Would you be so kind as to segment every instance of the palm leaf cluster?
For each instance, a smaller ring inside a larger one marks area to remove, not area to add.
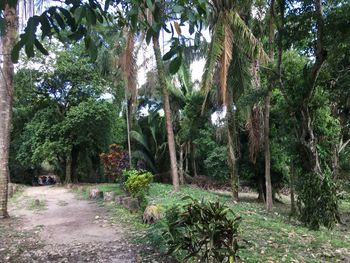
[[[213,85],[215,73],[219,72],[219,76],[218,80],[223,104],[228,105],[227,96],[228,86],[228,76],[232,75],[230,71],[230,66],[235,58],[235,60],[234,75],[241,79],[241,84],[243,83],[242,78],[243,76],[246,80],[245,74],[242,73],[243,67],[241,67],[239,57],[245,56],[259,61],[263,63],[268,62],[268,56],[264,51],[260,42],[253,34],[239,14],[234,1],[219,0],[215,0],[211,3],[214,12],[214,16],[211,27],[212,33],[212,39],[209,48],[201,88],[205,95],[205,100],[203,106],[203,111],[208,98],[208,95]]]

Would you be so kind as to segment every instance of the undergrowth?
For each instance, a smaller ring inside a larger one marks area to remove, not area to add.
[[[253,198],[244,198],[240,203],[236,204],[232,203],[229,194],[222,194],[211,192],[197,188],[187,186],[183,186],[180,192],[174,193],[171,185],[152,183],[147,197],[147,201],[159,205],[165,210],[174,206],[184,204],[183,197],[188,196],[200,200],[204,198],[209,201],[219,201],[229,206],[235,214],[241,216],[242,218],[239,234],[241,240],[238,255],[239,259],[244,262],[330,262],[345,261],[350,259],[350,235],[349,226],[342,227],[338,225],[332,230],[322,228],[318,231],[313,231],[309,230],[296,220],[289,218],[287,214],[280,212],[288,210],[288,204],[275,206],[273,213],[267,214],[263,205],[259,203]],[[142,213],[130,213],[127,209],[115,204],[104,204],[109,210],[111,220],[115,220],[126,224],[133,230],[132,234],[136,242],[144,244],[151,245],[161,252],[167,251],[162,234],[166,223],[164,219],[153,225],[146,225],[142,223]],[[117,192],[115,194],[121,194],[120,188],[115,184],[106,184],[97,186],[101,191],[106,189]],[[350,214],[350,203],[344,202],[340,205],[342,212]],[[87,198],[88,194],[83,194]]]

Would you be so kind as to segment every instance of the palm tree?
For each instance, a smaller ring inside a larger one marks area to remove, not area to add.
[[[166,119],[166,126],[168,143],[168,147],[170,159],[170,164],[171,174],[174,193],[175,192],[179,191],[179,177],[177,167],[176,149],[175,140],[172,122],[172,116],[170,106],[168,87],[166,76],[165,68],[162,59],[161,51],[159,41],[159,36],[153,36],[152,40],[153,44],[153,48],[155,56],[158,74],[158,78],[162,91],[163,97],[164,111]]]
[[[238,171],[236,163],[237,159],[236,154],[235,138],[233,137],[235,133],[235,125],[234,94],[232,88],[237,89],[240,87],[230,87],[228,82],[229,70],[234,57],[240,56],[232,51],[237,51],[242,54],[245,54],[262,62],[269,60],[265,52],[264,52],[260,43],[254,36],[246,24],[240,16],[238,12],[239,10],[238,1],[212,0],[211,5],[213,16],[211,23],[212,39],[209,48],[201,88],[206,97],[203,106],[203,111],[206,104],[209,92],[212,87],[215,72],[218,70],[220,90],[223,104],[227,110],[226,118],[227,122],[228,153],[229,157],[229,164],[231,172],[232,194],[233,200],[238,201]],[[239,72],[235,72],[235,75],[243,76]],[[239,71],[239,67],[235,68]]]
[[[125,84],[125,88],[124,92],[126,104],[126,111],[127,131],[127,135],[129,158],[129,166],[132,167],[132,161],[131,140],[130,133],[132,129],[132,116],[133,108],[137,98],[137,66],[136,62],[137,52],[134,51],[135,45],[135,36],[133,32],[127,29],[126,36],[126,44],[124,49],[119,59],[119,63],[121,67]]]
[[[267,94],[265,98],[264,113],[264,134],[265,166],[265,174],[266,196],[266,211],[271,212],[273,204],[272,190],[271,179],[271,173],[270,168],[271,164],[270,141],[269,135],[270,129],[269,122],[270,118],[271,96],[272,83],[271,83]],[[275,31],[274,20],[274,16],[275,0],[271,0],[270,5],[269,28],[269,55],[270,61],[274,61],[274,50],[273,43]]]
[[[17,27],[17,11],[16,4],[11,1],[5,1],[1,7],[3,8],[1,12],[4,18],[5,24],[5,29],[4,33],[1,37],[2,47],[1,53],[3,57],[1,68],[1,73],[3,81],[0,84],[0,157],[0,218],[8,217],[7,207],[8,193],[9,171],[8,161],[9,159],[10,133],[10,129],[12,110],[13,90],[14,66],[11,57],[11,52],[15,42]]]

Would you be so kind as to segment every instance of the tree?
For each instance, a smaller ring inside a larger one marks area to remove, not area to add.
[[[268,89],[267,94],[265,98],[264,113],[264,139],[265,161],[265,173],[266,195],[266,208],[268,212],[271,212],[273,204],[272,190],[271,179],[271,171],[270,167],[271,163],[270,140],[269,135],[270,137],[270,130],[269,132],[270,124],[269,125],[270,118],[271,96],[271,92],[273,81],[271,85]],[[274,43],[275,28],[274,24],[275,0],[271,0],[270,4],[269,25],[269,54],[270,62],[274,61]]]
[[[210,90],[212,86],[215,70],[219,71],[220,92],[223,104],[226,108],[227,112],[227,128],[228,148],[229,164],[231,172],[232,192],[232,196],[233,200],[238,201],[238,175],[235,139],[235,130],[234,93],[235,86],[228,86],[228,79],[231,62],[234,56],[240,56],[233,51],[241,52],[240,54],[246,54],[261,61],[266,61],[268,59],[259,42],[254,36],[239,14],[239,6],[238,1],[228,1],[214,0],[212,4],[215,17],[212,21],[216,21],[212,25],[212,39],[209,48],[201,87],[206,97],[203,106],[204,108]],[[234,75],[242,76],[242,73],[236,71]]]
[[[285,27],[292,25],[285,23],[286,19],[295,19],[293,8],[299,5],[301,2],[295,1],[288,11],[287,16],[283,15],[286,9],[286,5],[283,0],[281,7],[281,23],[278,27],[279,34],[283,36],[283,41],[289,45],[295,41],[297,47],[302,42],[303,50],[314,56],[314,60],[302,58],[299,56],[295,56],[292,61],[297,63],[293,66],[279,63],[285,69],[277,71],[282,73],[279,80],[282,92],[291,110],[291,113],[295,121],[298,155],[302,170],[303,176],[300,177],[298,196],[298,204],[301,220],[311,228],[318,229],[322,224],[328,227],[332,227],[338,218],[338,204],[335,186],[331,179],[327,168],[322,169],[320,159],[318,143],[313,122],[312,109],[313,100],[317,91],[319,75],[327,57],[327,52],[325,48],[324,36],[325,30],[325,20],[322,4],[320,0],[315,0],[314,2],[302,3],[299,20],[303,25],[293,36],[285,34],[290,31]],[[278,58],[284,61],[282,43],[282,37],[278,40],[279,50]],[[314,28],[314,35],[311,35],[310,28]],[[304,16],[308,13],[312,13],[314,16]]]
[[[2,1],[1,3],[0,10],[5,27],[1,35],[1,46],[2,48],[1,53],[3,57],[3,61],[1,67],[2,80],[0,84],[0,116],[1,114],[0,123],[0,172],[0,218],[8,217],[7,206],[9,174],[9,168],[8,164],[10,143],[10,130],[12,110],[13,90],[14,66],[11,59],[12,46],[14,46],[17,29],[17,18],[16,1]]]
[[[189,31],[192,36],[196,29],[201,29],[202,25],[202,20],[205,19],[206,9],[206,2],[197,0],[193,1],[179,1],[172,3],[165,1],[145,1],[141,0],[127,1],[105,1],[105,8],[103,9],[98,1],[90,1],[87,3],[80,1],[66,0],[67,8],[56,6],[51,7],[40,16],[34,16],[29,20],[27,28],[19,41],[16,45],[12,56],[15,61],[18,60],[18,56],[19,50],[25,46],[26,53],[30,57],[35,56],[34,47],[45,53],[47,51],[38,39],[36,35],[36,29],[40,24],[43,38],[57,34],[64,30],[68,25],[71,32],[68,37],[75,40],[84,39],[86,47],[93,59],[97,58],[98,44],[96,37],[92,33],[91,27],[110,19],[112,16],[108,15],[109,7],[114,4],[117,8],[121,7],[117,13],[116,20],[116,24],[123,27],[127,26],[134,32],[139,32],[141,31],[146,33],[146,41],[153,44],[159,76],[159,80],[162,85],[168,135],[169,152],[171,164],[171,171],[173,178],[174,188],[175,192],[179,189],[178,180],[175,145],[171,121],[171,115],[166,86],[166,82],[163,73],[162,57],[159,46],[159,36],[162,29],[172,34],[172,40],[173,44],[170,51],[164,55],[163,59],[168,60],[174,57],[170,64],[170,71],[174,73],[178,70],[182,60],[182,50],[179,38],[183,38],[180,27],[184,22],[188,22],[189,26]],[[167,24],[168,21],[176,21],[169,31]],[[198,31],[195,35],[198,43],[201,35]],[[181,17],[177,16],[179,9],[188,11],[181,13]],[[178,36],[174,37],[174,25]],[[148,19],[152,17],[151,21]]]
[[[61,177],[65,176],[65,182],[84,180],[93,181],[94,177],[97,181],[104,180],[98,172],[99,162],[99,154],[104,151],[110,144],[116,140],[115,132],[115,126],[118,119],[116,107],[110,102],[106,102],[101,99],[101,95],[111,83],[101,78],[94,64],[90,62],[88,57],[83,58],[80,47],[76,47],[61,51],[56,49],[56,59],[50,63],[44,64],[37,70],[29,70],[21,67],[16,75],[15,111],[13,124],[16,137],[12,142],[13,157],[11,163],[17,162],[25,169],[29,167],[40,167],[43,162],[50,163]],[[39,65],[40,58],[35,64]],[[20,118],[21,124],[17,123]]]

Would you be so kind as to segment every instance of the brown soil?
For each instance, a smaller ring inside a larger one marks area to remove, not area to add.
[[[32,187],[26,188],[23,194],[17,200],[10,202],[9,210],[11,218],[0,222],[0,262],[75,262],[144,262],[138,254],[138,249],[127,241],[127,228],[120,224],[109,224],[106,211],[96,203],[77,199],[74,194],[61,187]]]

